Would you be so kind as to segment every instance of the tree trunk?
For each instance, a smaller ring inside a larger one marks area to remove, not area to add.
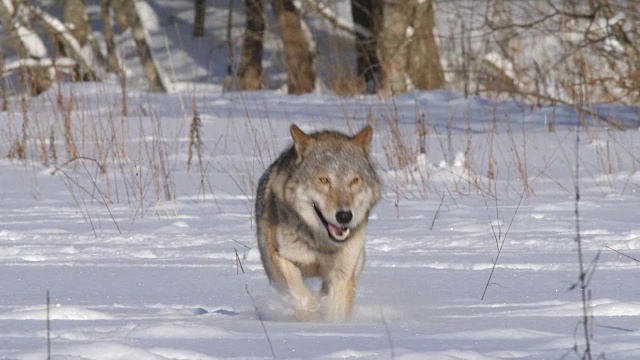
[[[395,1],[385,1],[384,12],[384,26],[381,33],[379,46],[383,61],[383,81],[382,92],[388,95],[405,92],[414,88],[423,89],[434,89],[441,88],[444,83],[444,74],[434,33],[434,13],[433,0],[417,0]]]
[[[101,16],[103,28],[103,33],[106,47],[107,51],[107,71],[112,72],[116,72],[120,71],[120,66],[116,51],[112,21],[110,10],[111,6],[111,0],[101,0]]]
[[[126,19],[126,23],[131,27],[133,36],[143,68],[146,77],[147,77],[151,91],[158,92],[166,92],[166,88],[162,82],[162,79],[152,55],[150,47],[148,43],[147,35],[135,5],[136,0],[114,0],[113,5],[114,9],[121,20]]]
[[[206,11],[206,7],[205,0],[194,0],[194,20],[193,37],[203,37],[205,32],[204,30]]]
[[[355,26],[365,30],[370,34],[367,36],[360,31],[356,31],[355,45],[357,66],[357,71],[359,82],[363,83],[365,87],[366,93],[375,93],[376,89],[379,84],[380,69],[380,65],[377,53],[378,47],[378,39],[382,23],[383,15],[383,0],[351,0],[351,9],[353,21]]]
[[[409,75],[415,87],[419,89],[440,89],[444,84],[444,72],[441,64],[439,51],[434,32],[435,26],[434,14],[435,10],[433,0],[415,1],[411,10],[414,15],[411,24],[415,32],[410,40],[409,47]]]
[[[383,27],[380,36],[379,46],[381,58],[383,63],[382,67],[383,75],[382,83],[379,91],[388,96],[408,91],[412,86],[408,74],[408,42],[406,38],[406,30],[408,26],[405,15],[408,11],[404,8],[409,8],[409,4],[405,4],[398,1],[385,0],[384,9]],[[405,0],[408,2],[414,0]]]
[[[76,39],[81,47],[85,46],[88,40],[90,31],[87,13],[86,14],[85,0],[64,0],[63,7],[63,22],[70,28],[70,32]]]
[[[288,94],[297,94],[308,93],[314,90],[316,78],[315,63],[315,54],[313,50],[309,32],[303,26],[301,17],[292,0],[271,0],[274,11],[278,19],[281,35],[283,39],[285,51],[285,59],[288,78]]]
[[[258,90],[262,88],[262,69],[263,41],[265,26],[264,0],[245,0],[246,18],[245,33],[244,31],[241,56],[237,74],[238,80],[238,86],[240,90]]]

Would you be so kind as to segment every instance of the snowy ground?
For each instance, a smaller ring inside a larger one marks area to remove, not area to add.
[[[256,302],[277,358],[542,359],[577,358],[573,348],[584,351],[581,326],[582,307],[579,290],[568,290],[578,279],[574,210],[575,124],[578,117],[570,108],[536,109],[514,102],[495,103],[443,92],[409,94],[389,101],[371,97],[349,99],[316,95],[290,97],[276,93],[199,95],[194,99],[203,120],[204,176],[197,165],[187,172],[186,165],[192,94],[155,95],[131,92],[129,99],[130,118],[120,121],[120,88],[101,84],[63,86],[63,93],[78,105],[72,116],[85,126],[76,128],[76,141],[81,154],[98,160],[108,153],[107,174],[101,174],[93,161],[79,161],[56,168],[42,165],[32,145],[28,163],[0,160],[0,359],[42,359],[46,357],[45,292],[51,291],[51,352],[56,359],[165,359],[272,358],[271,350],[248,291]],[[377,121],[373,153],[385,182],[385,197],[372,213],[367,242],[368,261],[357,290],[354,318],[346,324],[288,322],[283,305],[271,291],[260,264],[251,217],[253,185],[263,169],[289,142],[288,125],[294,121],[307,130],[326,127],[353,132],[363,125],[370,112]],[[640,260],[640,142],[638,110],[608,105],[596,110],[635,128],[626,132],[610,131],[596,121],[580,131],[580,226],[587,266],[600,253],[589,288],[593,353],[612,359],[640,359],[640,263],[606,248]],[[426,156],[412,155],[413,163],[397,169],[384,150],[394,146],[389,119],[397,119],[408,146],[416,149],[415,117],[423,111],[428,127]],[[60,126],[55,103],[56,91],[50,91],[31,103],[32,127]],[[8,152],[10,134],[20,134],[20,111],[2,113],[2,155]],[[176,199],[164,201],[162,176],[152,176],[159,149],[165,149],[167,179]],[[498,251],[491,227],[503,236],[514,219],[484,299],[480,300]],[[118,131],[114,142],[100,140],[113,124]],[[546,132],[546,124],[555,115],[558,132]],[[494,160],[495,181],[487,178],[491,156]],[[57,152],[64,155],[63,135],[57,135]],[[530,190],[513,217],[526,184]],[[122,162],[112,160],[122,146]],[[99,203],[110,197],[108,206]]]

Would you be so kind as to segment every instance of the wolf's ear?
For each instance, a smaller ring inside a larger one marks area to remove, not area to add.
[[[362,130],[352,137],[352,141],[359,146],[367,153],[369,152],[372,136],[373,131],[372,126],[368,125],[362,129]]]
[[[306,149],[309,145],[312,139],[309,135],[305,133],[296,125],[292,124],[290,127],[290,132],[292,137],[294,141],[296,151],[298,156],[302,156]]]

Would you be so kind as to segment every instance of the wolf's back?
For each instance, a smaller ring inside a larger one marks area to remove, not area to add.
[[[273,195],[267,195],[268,189],[274,182],[274,178],[281,174],[290,170],[290,167],[294,165],[296,157],[295,148],[292,146],[281,153],[277,159],[267,168],[260,178],[258,184],[255,201],[255,216],[258,221],[265,209],[266,204],[269,200],[268,197]]]

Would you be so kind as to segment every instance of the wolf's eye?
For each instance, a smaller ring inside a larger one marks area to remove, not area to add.
[[[353,186],[359,184],[360,180],[360,178],[358,177],[354,177],[356,178],[353,178],[349,184],[349,186]]]
[[[319,177],[318,180],[321,184],[325,185],[329,185],[330,184],[330,180],[326,177]]]

